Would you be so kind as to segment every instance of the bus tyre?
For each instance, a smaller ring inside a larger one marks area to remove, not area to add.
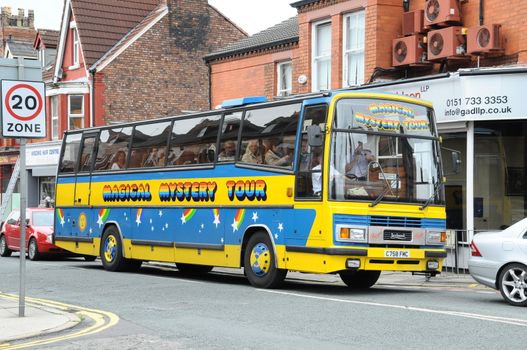
[[[338,272],[343,282],[349,287],[356,289],[367,289],[373,286],[377,281],[382,271],[375,271],[353,270],[346,270]]]
[[[181,274],[188,275],[200,275],[205,274],[211,271],[213,268],[212,266],[204,265],[187,264],[183,263],[176,263],[176,265]]]
[[[244,271],[250,283],[257,288],[277,288],[282,284],[288,271],[284,269],[278,269],[276,266],[276,258],[270,238],[265,232],[258,232],[251,236],[245,249],[244,258]]]
[[[106,270],[111,271],[125,271],[127,266],[127,260],[124,258],[122,250],[122,244],[118,230],[115,226],[110,226],[105,229],[101,243],[100,250],[100,255],[103,266]]]
[[[12,252],[8,247],[7,244],[6,239],[4,235],[1,235],[0,238],[0,256],[5,257],[7,257],[11,256]]]

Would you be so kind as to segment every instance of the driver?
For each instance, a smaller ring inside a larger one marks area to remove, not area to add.
[[[349,161],[346,165],[345,169],[346,171],[346,175],[350,175],[358,180],[362,180],[363,181],[367,180],[368,171],[370,162],[375,161],[375,157],[371,151],[371,150],[364,148],[363,144],[360,140],[357,146],[354,151],[351,155],[351,159]]]

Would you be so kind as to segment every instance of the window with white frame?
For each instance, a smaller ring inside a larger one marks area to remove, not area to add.
[[[46,65],[46,59],[45,50],[43,46],[42,45],[38,52],[39,59],[41,63],[41,67],[45,67]]]
[[[286,96],[291,95],[292,91],[292,64],[290,60],[286,62],[282,62],[277,64],[277,96]]]
[[[312,65],[313,69],[312,88],[313,91],[328,90],[331,88],[331,22],[326,21],[324,22],[314,23],[312,29],[312,36],[313,40],[312,45],[312,58],[313,56]]]
[[[73,28],[72,34],[73,34],[73,59],[73,66],[78,66],[79,64],[79,40],[78,35],[77,28]]]
[[[51,128],[52,140],[57,140],[58,138],[58,96],[56,95],[51,97]]]
[[[365,64],[364,59],[365,35],[365,16],[364,11],[358,11],[344,16],[343,25],[343,80],[343,86],[346,87],[360,85],[364,83],[364,68]]]
[[[68,130],[80,129],[84,127],[84,95],[68,95]]]

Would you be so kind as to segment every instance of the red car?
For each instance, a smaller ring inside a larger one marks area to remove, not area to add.
[[[34,260],[38,260],[43,254],[54,253],[67,253],[66,251],[52,244],[53,222],[54,208],[28,208],[26,213],[26,219],[28,223],[26,227],[26,249],[29,259]],[[14,210],[9,215],[3,224],[0,231],[0,256],[5,257],[10,256],[12,252],[20,250],[20,210]]]

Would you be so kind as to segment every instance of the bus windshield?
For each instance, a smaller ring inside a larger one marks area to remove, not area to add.
[[[434,126],[432,108],[396,101],[365,99],[342,99],[337,102],[331,137],[330,164],[329,170],[330,176],[329,192],[330,199],[339,201],[356,200],[367,200],[375,203],[381,201],[441,204],[443,202],[442,193],[439,189],[441,181],[439,156],[436,133]]]

